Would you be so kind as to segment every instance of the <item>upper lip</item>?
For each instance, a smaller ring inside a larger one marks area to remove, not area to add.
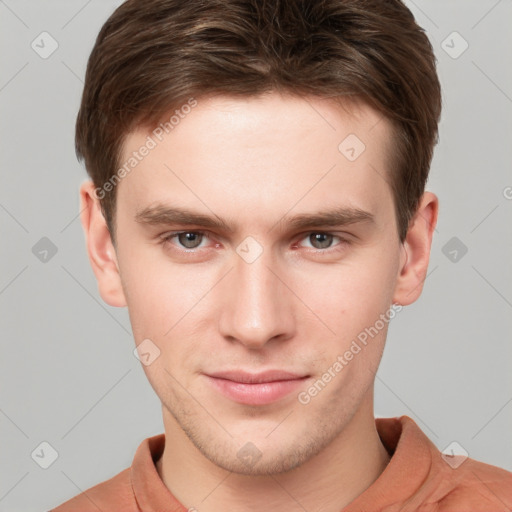
[[[294,380],[300,379],[306,377],[306,375],[302,375],[280,370],[270,370],[258,373],[252,373],[238,370],[236,371],[225,371],[205,374],[210,377],[224,379],[242,383],[248,383],[252,384],[273,382],[277,381]]]

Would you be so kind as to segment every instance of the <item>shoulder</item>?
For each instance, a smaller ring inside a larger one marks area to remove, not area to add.
[[[465,510],[470,510],[475,512],[494,511],[492,512],[510,511],[512,506],[512,473],[504,469],[468,458],[462,462],[459,466],[454,468],[447,466],[440,476],[443,476],[438,482],[437,493],[442,494],[434,501],[438,503],[440,512],[453,512]]]
[[[510,512],[512,508],[512,473],[504,469],[461,455],[442,453],[411,418],[403,416],[398,418],[378,418],[376,424],[381,440],[392,456],[388,466],[377,480],[362,496],[360,500],[353,503],[358,506],[354,510],[388,510],[394,510],[398,502],[404,511],[427,512]]]
[[[165,434],[159,434],[143,440],[138,447],[133,458],[132,465],[111,478],[88,489],[50,511],[51,512],[103,512],[139,512],[138,502],[143,501],[149,502],[155,499],[154,488],[160,488],[160,493],[167,499],[166,492],[168,492],[156,471],[154,463],[161,455],[165,444]]]
[[[50,510],[50,512],[98,512],[98,510],[105,512],[123,510],[123,512],[138,512],[131,483],[130,468],[127,468],[110,479],[96,485],[72,498],[55,508]]]

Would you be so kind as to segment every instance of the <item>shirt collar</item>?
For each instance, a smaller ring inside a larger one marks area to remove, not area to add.
[[[391,457],[385,469],[372,485],[345,508],[342,512],[352,512],[356,510],[369,509],[376,506],[381,507],[405,501],[415,494],[427,478],[432,466],[433,454],[437,449],[410,417],[402,416],[394,418],[376,418],[376,427],[381,440]],[[139,446],[135,454],[130,473],[132,488],[139,508],[145,512],[160,512],[164,510],[171,512],[187,512],[186,508],[176,499],[163,483],[154,464],[162,455],[165,443],[165,434],[162,433],[144,440]]]

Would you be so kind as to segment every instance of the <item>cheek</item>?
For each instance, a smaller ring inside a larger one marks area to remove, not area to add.
[[[120,267],[124,291],[127,302],[130,319],[136,342],[145,338],[160,338],[172,327],[175,313],[179,307],[178,295],[182,298],[181,284],[172,279],[162,262],[155,261],[147,251],[131,250],[122,260]]]
[[[123,258],[121,268],[122,280],[134,336],[137,343],[146,338],[158,340],[167,349],[170,340],[188,330],[189,338],[200,321],[208,302],[204,297],[215,284],[216,276],[215,271],[206,267],[200,268],[194,265],[181,265],[173,264],[166,259],[161,249],[153,247],[133,250]]]
[[[326,392],[322,392],[322,398],[317,401],[317,407],[342,407],[350,410],[351,404],[355,407],[372,383],[383,352],[389,323],[392,299],[394,271],[393,262],[370,258],[357,264],[344,266],[324,277],[318,277],[310,282],[316,283],[314,287],[310,287],[315,304],[312,308],[329,328],[335,332],[323,337],[316,349],[317,361],[312,369],[318,378],[315,385],[320,389],[326,388]],[[307,329],[317,333],[315,320],[311,320]],[[319,393],[317,388],[305,392]],[[322,290],[326,284],[328,292]]]
[[[151,340],[148,351],[159,355],[148,365],[142,365],[147,378],[158,396],[167,396],[168,401],[175,400],[172,383],[173,377],[184,383],[183,368],[194,369],[199,348],[197,340],[201,339],[196,332],[200,323],[198,316],[202,314],[200,300],[207,290],[196,282],[190,266],[181,269],[177,266],[171,267],[163,258],[158,261],[150,254],[133,251],[129,256],[124,258],[121,270],[123,274],[123,283],[135,344],[148,343],[144,340]]]
[[[302,295],[311,301],[311,308],[323,318],[329,319],[332,324],[338,326],[343,333],[344,326],[373,321],[388,309],[391,304],[396,276],[396,266],[392,258],[362,257],[357,261],[348,262],[328,270],[319,267],[317,272],[311,272],[306,282],[302,283]]]
[[[307,283],[303,283],[302,295],[308,298],[310,307],[330,330],[325,329],[314,316],[303,328],[308,332],[307,338],[317,337],[322,328],[322,342],[317,345],[316,352],[320,359],[315,367],[316,372],[322,373],[332,367],[338,357],[348,355],[342,359],[344,376],[337,380],[339,386],[365,385],[361,380],[361,375],[367,375],[369,383],[371,379],[370,369],[376,371],[383,350],[389,322],[381,321],[381,315],[389,315],[396,276],[396,257],[388,249],[387,256],[378,257],[387,253],[380,247],[362,252],[354,259],[332,268],[328,272],[321,268],[311,273]]]

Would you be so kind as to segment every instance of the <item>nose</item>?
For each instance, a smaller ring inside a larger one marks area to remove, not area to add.
[[[283,341],[293,336],[295,327],[293,293],[287,288],[285,276],[281,275],[278,265],[272,262],[272,258],[264,250],[262,255],[254,261],[249,263],[235,253],[234,258],[234,267],[223,284],[223,298],[220,313],[219,330],[225,339],[238,342],[250,349],[260,349],[272,340],[279,340]]]

